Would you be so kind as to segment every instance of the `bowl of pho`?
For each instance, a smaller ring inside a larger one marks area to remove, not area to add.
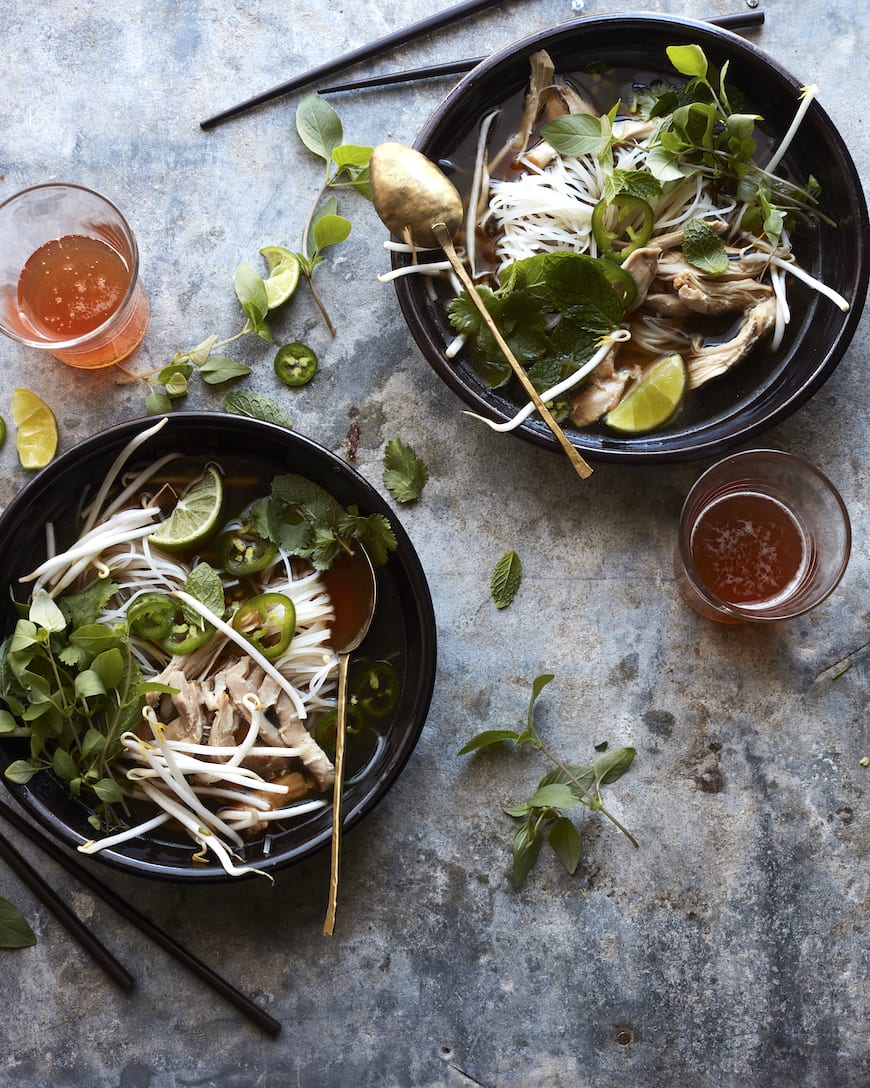
[[[718,454],[785,419],[818,390],[842,358],[854,333],[866,298],[870,231],[862,185],[848,149],[811,87],[806,87],[757,48],[728,31],[698,22],[642,14],[590,17],[540,32],[489,56],[450,92],[426,123],[414,146],[452,181],[463,201],[464,217],[454,239],[458,253],[506,341],[575,447],[589,458],[613,462],[689,460]],[[558,443],[532,407],[493,336],[441,251],[417,248],[407,232],[391,238],[392,279],[411,334],[435,371],[483,424],[555,450]]]
[[[243,417],[209,413],[179,413],[165,418],[133,420],[94,435],[55,460],[16,496],[0,517],[0,572],[4,584],[0,612],[0,763],[5,785],[37,821],[56,837],[118,869],[168,880],[218,881],[262,875],[307,856],[330,842],[335,768],[338,658],[329,639],[368,588],[329,574],[339,557],[365,550],[375,571],[376,605],[370,630],[350,661],[342,812],[349,829],[373,809],[401,772],[423,729],[435,678],[436,638],[431,598],[417,554],[391,508],[354,469],[311,440],[278,426]]]

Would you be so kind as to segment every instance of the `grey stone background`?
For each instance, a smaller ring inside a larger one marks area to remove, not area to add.
[[[812,615],[771,629],[717,627],[698,618],[675,598],[669,565],[679,507],[703,464],[650,468],[601,467],[582,487],[562,458],[474,425],[425,363],[403,327],[393,289],[375,280],[388,266],[383,229],[364,200],[346,200],[354,235],[317,274],[339,334],[331,340],[304,289],[274,328],[281,340],[307,339],[323,359],[317,383],[290,397],[273,379],[269,347],[244,341],[234,353],[255,368],[247,388],[285,398],[298,430],[343,454],[351,407],[360,408],[359,471],[380,488],[384,444],[397,435],[423,455],[432,475],[419,505],[398,512],[421,556],[436,604],[440,655],[434,702],[420,745],[389,797],[347,840],[337,936],[320,936],[329,872],[325,853],[282,873],[275,890],[258,881],[203,889],[154,884],[93,866],[114,887],[271,1011],[285,1027],[273,1042],[40,856],[34,860],[139,977],[135,994],[123,997],[7,871],[0,871],[0,893],[20,904],[39,934],[36,948],[1,954],[0,1085],[68,1088],[281,1087],[574,1088],[864,1086],[870,1083],[867,1002],[867,774],[867,546],[868,321],[834,375],[808,405],[766,437],[770,445],[802,453],[835,479],[851,511],[856,547],[840,590]],[[1,15],[0,198],[41,180],[73,180],[102,190],[126,210],[137,234],[153,318],[134,368],[151,370],[212,333],[229,336],[241,323],[231,284],[234,267],[270,243],[296,248],[320,172],[295,135],[293,97],[204,134],[197,122],[224,107],[424,15],[432,4],[246,0],[5,1]],[[509,885],[511,824],[502,807],[525,796],[545,769],[533,753],[459,757],[457,751],[473,732],[522,719],[533,676],[556,673],[540,704],[539,726],[557,751],[584,760],[600,741],[637,746],[635,766],[612,790],[613,808],[641,842],[637,851],[604,821],[584,820],[585,857],[573,878],[545,853],[522,892]],[[869,42],[864,5],[848,0],[766,0],[766,25],[751,38],[802,80],[820,85],[822,103],[848,137],[860,171],[870,171],[864,99]],[[81,374],[5,340],[0,345],[0,415],[17,385],[37,391],[56,409],[63,449],[107,424],[143,413],[144,392],[109,372]],[[370,67],[381,71],[483,53],[560,20],[627,8],[595,0],[519,0],[382,58]],[[410,142],[450,81],[335,97],[349,143]],[[526,576],[513,607],[497,613],[488,596],[492,565],[511,546],[521,554]],[[742,9],[741,0],[667,1],[634,8],[709,17]],[[2,505],[25,481],[10,439],[0,453]],[[186,407],[217,408],[222,394],[197,383]]]

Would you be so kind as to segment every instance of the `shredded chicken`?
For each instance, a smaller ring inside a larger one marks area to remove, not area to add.
[[[746,314],[736,335],[731,339],[719,344],[698,347],[692,354],[685,359],[689,388],[694,389],[725,372],[743,359],[761,338],[773,328],[776,318],[776,299],[771,297],[755,304]]]
[[[598,420],[619,402],[629,382],[640,375],[640,367],[615,368],[616,345],[595,370],[582,390],[571,402],[571,419],[576,426],[586,426]]]

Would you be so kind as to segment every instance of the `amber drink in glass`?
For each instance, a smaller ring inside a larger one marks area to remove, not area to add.
[[[799,457],[778,450],[753,450],[731,455],[707,470],[690,490],[683,507],[675,559],[675,574],[680,595],[702,616],[724,623],[777,621],[797,617],[820,604],[838,584],[847,566],[851,544],[851,531],[847,510],[836,488],[818,469]]]
[[[52,183],[27,188],[0,204],[0,331],[21,343],[47,351],[56,358],[74,367],[95,368],[112,365],[130,355],[143,339],[149,321],[149,306],[139,278],[139,259],[136,239],[120,210],[106,198],[82,186]]]

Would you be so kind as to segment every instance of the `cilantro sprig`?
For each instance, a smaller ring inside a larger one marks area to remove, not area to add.
[[[386,564],[389,553],[397,547],[396,538],[387,518],[380,514],[362,515],[354,504],[345,508],[331,495],[312,481],[294,473],[274,477],[270,497],[259,500],[252,508],[249,519],[251,528],[262,537],[282,547],[290,555],[306,559],[318,570],[325,570],[342,551],[351,552],[355,540],[364,546],[375,565]]]
[[[397,438],[393,438],[386,445],[384,459],[383,484],[397,502],[406,503],[417,501],[428,478],[428,469],[425,463],[419,458],[414,449]]]
[[[609,819],[636,848],[638,841],[603,804],[601,789],[615,782],[628,771],[636,754],[633,747],[610,748],[605,744],[595,745],[600,754],[589,764],[572,764],[564,762],[544,744],[534,724],[533,717],[536,702],[544,687],[554,679],[553,674],[542,674],[534,679],[524,727],[518,729],[502,728],[487,730],[477,734],[461,749],[459,754],[470,754],[495,745],[507,744],[530,747],[541,752],[556,768],[543,776],[526,802],[504,808],[505,813],[520,822],[513,841],[513,884],[519,888],[524,884],[546,840],[569,873],[575,872],[582,855],[582,838],[574,822],[563,813],[580,805]]]

